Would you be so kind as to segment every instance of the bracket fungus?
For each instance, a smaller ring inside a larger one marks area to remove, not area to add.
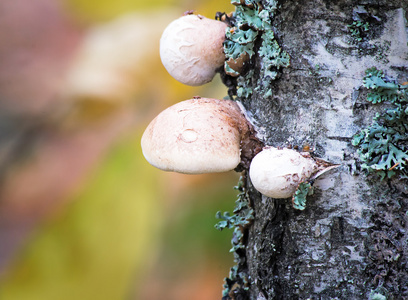
[[[251,163],[250,168],[249,175],[253,185],[261,193],[266,196],[279,199],[292,197],[295,193],[300,183],[311,181],[327,171],[338,166],[334,165],[317,158],[312,158],[308,152],[300,152],[290,149],[280,149],[272,147],[265,147],[262,151],[255,156]]]
[[[141,143],[144,156],[150,164],[162,170],[190,174],[221,172],[229,171],[235,169],[242,160],[247,161],[248,159],[242,158],[242,154],[249,155],[249,151],[241,151],[242,144],[250,148],[251,143],[253,130],[251,125],[244,116],[236,102],[229,100],[222,100],[198,97],[177,103],[161,112],[147,127],[142,137]]]
[[[180,17],[169,24],[163,32],[160,42],[160,55],[163,65],[172,77],[184,84],[192,86],[198,86],[210,82],[214,77],[218,69],[223,66],[225,59],[225,55],[223,49],[223,44],[225,40],[225,32],[228,25],[221,21],[209,19],[200,15],[191,15],[193,14]]]

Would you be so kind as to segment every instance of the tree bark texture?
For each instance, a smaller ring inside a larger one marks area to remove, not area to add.
[[[295,147],[312,151],[313,155],[340,166],[314,181],[315,193],[308,197],[306,210],[298,211],[293,208],[290,199],[273,199],[263,196],[253,188],[248,177],[244,177],[251,205],[254,210],[254,221],[245,230],[245,248],[237,254],[240,273],[246,275],[248,283],[237,282],[240,287],[229,295],[233,299],[408,299],[408,181],[397,177],[383,179],[363,171],[356,149],[351,142],[354,135],[371,124],[376,113],[384,110],[385,104],[374,105],[366,101],[368,91],[362,85],[366,70],[374,66],[400,82],[408,82],[407,23],[405,17],[408,5],[407,0],[383,1],[317,0],[313,1],[279,1],[278,9],[272,19],[272,27],[278,44],[290,55],[290,66],[280,69],[278,77],[271,82],[272,94],[267,96],[255,86],[265,78],[258,78],[263,61],[257,53],[253,59],[254,74],[252,78],[253,92],[248,96],[236,97],[241,101],[264,143],[276,147]],[[357,19],[369,24],[369,29],[353,36],[352,25]],[[271,6],[272,0],[262,0],[263,7]]]

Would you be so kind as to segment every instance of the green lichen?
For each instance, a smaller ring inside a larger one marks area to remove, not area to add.
[[[290,60],[289,56],[280,46],[276,40],[272,26],[272,18],[277,9],[277,5],[276,1],[265,1],[263,8],[257,1],[244,0],[240,1],[236,0],[232,0],[232,4],[236,5],[236,10],[233,15],[232,21],[233,27],[226,30],[226,40],[224,44],[224,51],[226,56],[225,71],[233,76],[237,76],[236,96],[240,98],[247,98],[252,95],[253,91],[251,86],[256,86],[257,92],[263,94],[263,96],[268,97],[272,95],[272,91],[270,87],[271,82],[277,78],[279,69],[289,66]],[[256,74],[257,79],[254,79],[253,72],[246,70],[239,72],[232,69],[228,63],[229,58],[235,60],[247,52],[250,60],[257,52],[262,62],[260,70],[261,74]],[[252,81],[257,80],[257,82]]]
[[[251,95],[253,94],[253,90],[251,86],[247,84],[247,78],[252,78],[254,72],[255,71],[251,70],[245,75],[247,76],[242,76],[238,77],[237,82],[237,96],[240,98],[247,98]]]
[[[292,199],[293,205],[294,208],[298,210],[304,210],[306,207],[306,197],[312,193],[313,189],[312,185],[308,182],[301,182],[298,187]]]
[[[251,57],[255,54],[254,45],[255,41],[264,25],[262,20],[258,13],[257,9],[247,7],[242,5],[238,5],[233,15],[234,24],[234,28],[227,28],[226,33],[226,40],[224,44],[224,50],[227,60],[230,58],[236,59],[245,52]],[[258,6],[257,4],[253,4],[254,8]],[[227,62],[224,66],[228,67]],[[231,3],[235,4],[234,1]]]
[[[262,90],[266,91],[264,94],[265,97],[270,97],[272,94],[272,90],[270,87],[272,81],[276,79],[278,75],[278,70],[284,67],[288,67],[290,63],[290,57],[286,52],[282,50],[277,41],[275,40],[273,30],[266,30],[262,35],[262,42],[261,46],[259,50],[259,55],[262,60],[262,64],[260,70],[262,80],[258,82],[256,89],[257,91]]]
[[[389,178],[397,174],[402,178],[408,178],[408,171],[406,167],[408,159],[408,85],[400,85],[394,80],[386,77],[383,72],[375,68],[371,68],[366,71],[366,75],[363,80],[363,85],[370,91],[367,97],[368,101],[374,104],[386,102],[389,104],[393,104],[393,108],[387,109],[382,113],[377,113],[371,125],[361,131],[353,137],[352,144],[358,148],[357,152],[362,163],[362,168],[370,172],[374,172],[380,175],[382,179],[386,177]]]
[[[369,30],[370,25],[368,22],[364,22],[359,20],[358,21],[354,21],[352,24],[348,25],[351,35],[356,41],[361,42]]]
[[[245,240],[246,230],[253,220],[254,216],[254,212],[249,203],[249,197],[244,186],[244,180],[241,176],[238,186],[234,187],[240,192],[232,215],[228,212],[221,213],[217,211],[216,218],[221,220],[215,226],[216,229],[221,230],[228,228],[233,229],[232,246],[229,252],[233,252],[235,264],[230,270],[229,277],[225,278],[223,293],[223,299],[230,299],[230,294],[233,289],[241,289],[245,291],[249,289],[250,282],[244,267],[245,261],[242,257],[242,250],[245,249]]]
[[[369,300],[387,300],[387,296],[386,298],[384,295],[377,293],[373,293],[375,294],[370,294],[370,296]]]
[[[401,85],[395,82],[395,80],[386,77],[382,71],[377,69],[374,67],[366,70],[366,75],[363,79],[363,86],[367,88],[370,92],[367,98],[368,101],[374,104],[382,102],[387,101],[401,107],[405,105],[408,101],[408,85]]]
[[[374,290],[371,290],[368,300],[387,300],[388,298],[388,293],[387,289],[386,289],[382,287],[379,287]]]

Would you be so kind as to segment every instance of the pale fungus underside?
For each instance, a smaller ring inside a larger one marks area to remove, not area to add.
[[[291,149],[279,149],[272,147],[267,147],[261,152],[255,156],[251,163],[249,173],[252,183],[256,189],[264,195],[273,198],[282,199],[292,197],[295,193],[300,183],[308,181],[312,176],[317,173],[320,169],[318,162],[311,157]]]
[[[223,65],[225,58],[223,51],[223,43],[225,40],[225,31],[227,27],[226,23],[220,21],[209,19],[200,15],[191,15],[183,16],[169,24],[164,31],[160,41],[160,55],[163,65],[172,77],[184,84],[192,86],[198,86],[210,82],[214,77],[218,69]]]
[[[242,151],[243,146],[252,147],[254,138],[252,127],[246,119],[236,102],[229,100],[221,100],[209,98],[195,98],[180,102],[168,108],[159,114],[148,126],[143,135],[141,143],[144,156],[150,164],[162,170],[190,174],[210,173],[231,171],[238,167],[242,161],[251,160],[250,156],[246,158],[242,155],[252,155],[252,151]]]

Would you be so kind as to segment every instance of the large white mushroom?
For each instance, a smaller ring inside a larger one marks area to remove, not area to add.
[[[273,198],[288,198],[293,196],[300,183],[317,177],[335,166],[320,159],[313,158],[307,153],[303,153],[290,149],[280,149],[272,147],[265,147],[262,151],[255,156],[252,161],[250,166],[249,175],[252,183],[255,188],[264,195]]]
[[[172,77],[184,84],[192,86],[198,86],[210,82],[214,77],[218,68],[224,65],[225,57],[222,44],[225,40],[226,23],[216,20],[209,19],[200,15],[185,15],[173,21],[167,26],[162,35],[160,42],[160,55],[163,65]]]
[[[143,153],[147,161],[154,166],[162,170],[191,174],[222,172],[233,170],[238,166],[241,160],[241,146],[243,139],[247,139],[252,128],[236,103],[230,100],[221,100],[209,98],[197,98],[180,102],[168,108],[162,112],[149,124],[142,137],[141,144]]]

